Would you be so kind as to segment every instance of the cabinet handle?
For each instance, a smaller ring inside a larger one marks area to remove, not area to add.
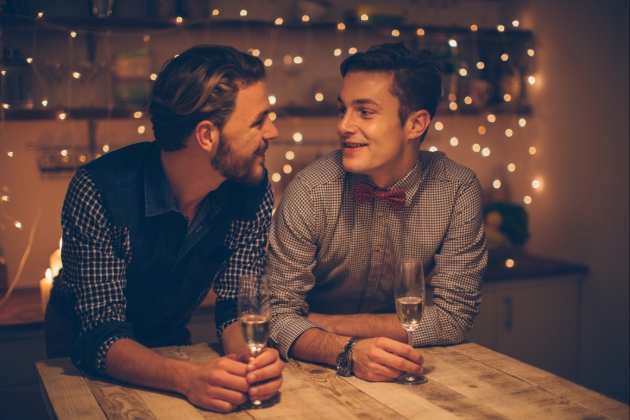
[[[504,301],[506,306],[506,319],[505,324],[504,324],[506,329],[511,329],[513,321],[513,311],[512,298],[510,297],[505,297]]]

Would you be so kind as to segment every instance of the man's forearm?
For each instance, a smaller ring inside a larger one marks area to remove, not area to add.
[[[164,357],[136,342],[129,339],[120,339],[111,345],[106,356],[106,364],[107,374],[112,377],[126,382],[147,387],[177,392],[185,395],[187,381],[186,379],[197,366],[189,362]]]
[[[328,331],[341,335],[350,337],[355,336],[367,338],[382,337],[390,338],[407,344],[407,333],[403,328],[396,314],[366,314],[344,315],[327,315],[312,313],[308,315],[308,319],[324,328]]]
[[[336,358],[343,349],[350,337],[346,337],[329,332],[316,328],[311,328],[303,333],[293,344],[289,352],[291,356],[302,360],[332,365],[336,365]]]

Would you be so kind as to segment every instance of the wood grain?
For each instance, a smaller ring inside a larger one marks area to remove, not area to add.
[[[153,414],[151,409],[145,404],[138,394],[136,390],[119,381],[108,379],[95,377],[85,374],[83,374],[91,391],[101,406],[108,419],[119,419],[123,420],[134,419],[138,419],[155,420],[156,418]]]
[[[617,419],[630,419],[630,409],[627,405],[537,368],[473,343],[465,343],[460,345],[451,347],[452,350],[479,362],[493,367],[522,380],[536,387],[558,396],[610,418]]]
[[[98,402],[90,390],[84,378],[78,369],[74,367],[68,358],[55,359],[35,363],[40,374],[41,382],[45,388],[46,393],[46,397],[50,402],[58,419],[74,419],[99,420],[107,419]]]

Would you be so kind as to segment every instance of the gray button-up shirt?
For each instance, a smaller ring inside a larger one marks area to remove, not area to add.
[[[444,153],[419,152],[417,165],[403,178],[389,188],[403,188],[407,199],[402,210],[396,212],[384,201],[379,200],[358,204],[354,202],[353,193],[356,184],[362,182],[373,185],[367,176],[343,171],[341,151],[336,151],[319,160],[298,174],[287,190],[272,220],[266,273],[269,277],[272,301],[271,341],[285,359],[293,342],[306,330],[320,327],[305,318],[309,311],[326,314],[395,313],[394,285],[395,261],[400,258],[422,259],[426,273],[436,269],[432,280],[434,304],[425,308],[420,326],[413,334],[414,346],[461,343],[472,326],[480,304],[482,276],[487,262],[480,184],[472,171],[448,159]]]

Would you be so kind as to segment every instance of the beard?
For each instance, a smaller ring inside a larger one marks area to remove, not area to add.
[[[219,140],[217,152],[210,162],[212,167],[219,172],[220,175],[227,179],[249,186],[254,186],[259,184],[263,180],[265,173],[264,166],[256,163],[257,155],[253,154],[249,157],[239,156],[230,146],[223,136]],[[266,150],[267,146],[262,149],[258,149],[256,153]]]

